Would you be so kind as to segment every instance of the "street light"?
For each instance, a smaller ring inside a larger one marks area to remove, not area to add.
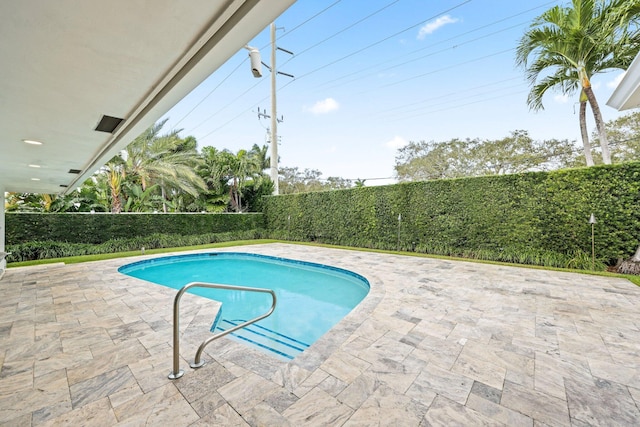
[[[276,30],[275,21],[270,24],[271,46],[271,65],[269,66],[261,61],[259,49],[246,45],[243,47],[248,50],[251,61],[251,66],[254,77],[262,77],[261,66],[263,65],[271,71],[271,115],[269,116],[271,120],[271,144],[270,167],[270,177],[274,184],[274,195],[279,195],[278,154],[278,147],[277,126],[279,121],[276,110],[276,75],[281,74],[294,79],[294,75],[278,71],[276,67],[276,51],[280,50],[293,56],[293,52],[276,46]]]
[[[249,51],[250,63],[251,67],[251,71],[254,77],[258,78],[262,77],[262,66],[261,55],[259,49],[246,45],[243,47]]]

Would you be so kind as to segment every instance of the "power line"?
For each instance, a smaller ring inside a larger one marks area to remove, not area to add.
[[[492,100],[503,98],[519,94],[522,94],[527,92],[526,90],[522,91],[513,92],[489,98],[485,98],[477,101],[460,104],[455,105],[450,107],[432,110],[419,114],[408,116],[404,116],[401,118],[392,121],[400,121],[404,119],[409,119],[435,113],[451,110],[457,109],[471,105],[486,102]]]
[[[216,111],[203,120],[197,125],[190,130],[193,131],[201,126],[215,116],[229,107],[254,88],[263,82],[263,80],[259,80],[251,86],[238,96],[232,101],[226,104],[221,108]]]
[[[413,80],[430,75],[436,73],[452,69],[463,65],[467,65],[471,63],[476,62],[492,57],[500,55],[505,53],[510,52],[515,50],[515,48],[511,48],[478,57],[435,70],[424,73],[410,77],[404,79],[378,87],[379,88],[384,88],[393,86]]]
[[[355,22],[334,33],[328,37],[308,47],[297,54],[299,56],[312,49],[320,45],[344,32],[371,18],[381,12],[392,6],[394,4],[401,0],[394,0],[381,8],[377,10]],[[294,58],[290,58],[285,64],[292,60]]]
[[[396,114],[401,114],[405,117],[410,118],[415,117],[418,115],[406,116],[408,113],[412,113],[424,110],[429,108],[433,108],[433,105],[422,106],[422,107],[395,113]],[[468,100],[474,98],[483,97],[487,95],[491,95],[497,93],[494,89],[493,91],[488,91],[477,93],[473,95],[465,94],[464,100]],[[438,103],[438,107],[444,104],[450,104],[459,101],[459,98],[455,98],[448,95],[449,100],[442,102]],[[470,105],[471,103],[462,104],[455,104],[454,106],[445,108],[446,109],[431,110],[431,112],[437,112],[444,111],[451,108],[459,108],[462,106]],[[520,87],[525,83],[521,83],[513,85],[500,87],[498,90],[501,91]],[[507,96],[522,93],[527,91],[519,91],[513,92],[502,96]],[[496,99],[494,98],[485,98],[481,100],[473,102],[473,103],[480,102],[484,101],[484,99]],[[384,112],[380,112],[377,114],[387,114]]]
[[[472,0],[466,0],[426,20],[422,20],[417,24],[412,25],[368,45],[354,51],[347,55],[330,62],[308,72],[289,82],[279,89],[282,90],[300,79],[360,53],[409,30],[430,21],[440,15],[449,12],[470,2]],[[319,45],[374,15],[382,10],[391,6],[400,0],[396,0],[387,4],[383,7],[326,38],[324,40],[306,48],[300,53],[306,53]],[[526,13],[554,2],[548,2],[543,4],[493,22],[448,39],[443,42],[464,36],[507,20]],[[284,37],[303,27],[311,21],[335,6],[341,2],[338,0],[307,19],[279,38]],[[409,80],[416,79],[437,72],[468,64],[470,61],[466,61],[455,65],[426,73],[397,82],[382,87],[392,86]],[[208,136],[232,122],[244,114],[247,110],[242,111],[242,112],[207,134],[205,137]],[[244,96],[257,86],[257,83],[234,99],[235,101]],[[486,55],[474,60],[480,60],[508,51],[503,51],[490,55]],[[510,27],[481,37],[479,38],[485,38],[514,27]],[[216,111],[215,115],[229,107],[232,103]],[[328,83],[350,76],[346,75],[332,80]],[[410,53],[411,55],[428,47],[425,47]],[[406,108],[408,105],[396,107],[396,109]],[[385,69],[394,68],[404,64],[399,64]],[[474,42],[472,41],[465,41],[458,45]],[[255,104],[252,108],[261,103],[264,99]],[[213,115],[204,120],[207,121],[211,119]],[[411,62],[418,59],[414,59],[406,62]],[[434,55],[436,53],[432,53],[426,56]],[[200,123],[198,127],[204,124]]]
[[[487,34],[478,37],[474,39],[465,41],[449,47],[420,56],[404,62],[362,75],[360,72],[349,73],[347,76],[352,76],[356,74],[360,74],[358,78],[349,80],[330,87],[329,89],[335,88],[358,81],[364,78],[394,69],[438,54],[453,50],[465,45],[477,42],[486,38],[518,27],[525,23],[519,23],[512,26]],[[338,79],[346,78],[344,76]],[[440,42],[433,45],[441,44]],[[338,80],[337,78],[332,81]],[[423,50],[424,48],[419,49]]]
[[[416,24],[407,27],[402,30],[366,46],[352,53],[314,70],[298,77],[297,79],[304,77],[363,51],[381,43],[404,32],[430,21],[436,17],[460,7],[472,0],[467,0],[452,7]],[[354,23],[346,27],[317,43],[305,49],[296,56],[297,58],[301,54],[307,52],[315,47],[377,14],[398,2],[400,0],[396,0],[386,4],[381,8],[360,19]],[[507,20],[543,6],[541,5],[501,19],[489,24],[474,29],[455,37],[445,40],[445,42],[496,24]],[[307,19],[286,34],[288,34],[302,27],[328,10],[340,2],[336,1],[324,9]],[[255,85],[234,99],[237,100],[244,95],[257,85]],[[281,90],[294,83],[296,79],[294,79],[280,88]],[[236,119],[238,115],[221,126],[223,127],[230,122]],[[237,70],[242,63],[233,70]],[[214,115],[223,110],[224,108],[219,110]],[[205,121],[211,119],[210,115]],[[481,38],[488,37],[487,34]],[[470,43],[470,41],[463,43]],[[198,127],[202,124],[201,122]],[[202,103],[201,101],[198,105]],[[195,109],[194,107],[191,111]]]
[[[466,0],[431,17],[416,24],[414,24],[388,36],[357,50],[335,60],[308,72],[298,77],[298,80],[337,63],[363,52],[405,32],[409,30],[424,24],[443,14],[450,12],[472,1],[473,0]]]
[[[413,51],[389,60],[383,61],[372,66],[375,67],[391,62],[403,57],[411,55],[423,50],[433,48],[433,47],[478,31],[498,24],[540,8],[541,8],[557,2],[555,1],[551,1],[509,16],[500,19],[457,35],[444,40],[439,41],[428,46],[417,49]],[[340,77],[331,80],[319,86],[327,85],[342,79],[356,74],[360,74],[360,71],[356,71]],[[505,31],[527,22],[510,27],[500,31]],[[395,67],[395,66],[379,70],[378,72],[387,70]],[[457,45],[458,46],[472,42],[468,41]],[[427,55],[419,58],[423,58],[432,55]],[[483,38],[487,36],[482,36],[479,38]],[[438,54],[445,50],[437,52]]]
[[[186,113],[183,117],[174,124],[173,129],[187,117],[198,107],[210,96],[226,82],[242,65],[246,63],[247,59],[245,58],[221,81],[208,93]],[[327,11],[334,6],[341,2],[343,0],[338,0],[333,3],[307,19],[289,31],[279,38],[283,38],[315,19]],[[235,99],[241,97],[248,92],[248,90]],[[264,49],[270,45],[267,45],[260,49]],[[251,89],[258,85],[256,84],[249,89]],[[202,123],[198,125],[199,127]]]
[[[208,133],[201,137],[201,139],[204,139],[221,129],[225,127],[229,124],[236,120],[243,115],[259,105],[269,99],[269,96],[267,96],[262,98],[262,99],[255,103],[250,107],[249,108],[242,111],[238,114],[224,123]],[[211,118],[210,116],[209,119]]]
[[[281,36],[276,39],[279,40],[286,37],[298,29],[302,27],[308,23],[324,13],[342,1],[343,0],[338,0],[333,3],[315,14],[293,28]],[[268,47],[268,45],[264,47]]]
[[[187,117],[199,106],[210,96],[228,79],[246,62],[246,58],[238,64],[232,71],[209,92],[179,120],[173,125],[173,129],[177,128],[178,124],[180,123]]]
[[[434,97],[428,98],[418,101],[394,107],[384,110],[378,112],[378,114],[384,114],[405,108],[425,103],[430,102],[436,101],[443,98],[448,99],[454,97],[463,93],[468,97],[468,93],[476,90],[497,85],[502,85],[506,82],[517,80],[521,79],[521,77],[512,77],[514,78],[504,79],[485,84],[464,89],[464,91],[450,92],[446,94],[441,95]]]
[[[400,34],[434,19],[438,16],[456,9],[473,0],[466,0],[429,18],[402,30],[385,38],[367,46],[347,56],[332,62],[292,80],[279,89],[282,90],[297,80],[336,63],[351,56],[361,52]],[[247,111],[246,109],[239,114],[222,125],[205,135],[203,138],[208,136],[235,120]],[[247,93],[250,90],[258,84],[256,84],[240,95],[236,100]],[[384,9],[400,0],[396,0],[382,8]],[[229,106],[228,105],[217,111],[216,114]],[[210,119],[213,116],[209,116],[205,121]],[[253,108],[257,105],[255,104],[250,108]],[[369,17],[374,15],[375,13],[369,15]],[[196,127],[200,127],[201,123]],[[366,17],[362,19],[369,19]],[[309,49],[304,50],[308,51]]]

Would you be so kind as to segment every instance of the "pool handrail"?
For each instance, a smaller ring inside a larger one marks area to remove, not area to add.
[[[277,300],[275,292],[270,289],[218,284],[201,282],[191,282],[180,289],[175,297],[173,307],[173,369],[168,376],[169,379],[174,380],[180,378],[184,375],[184,371],[180,369],[179,364],[179,305],[182,295],[189,289],[198,287],[203,288],[210,288],[241,291],[269,293],[272,297],[272,304],[269,310],[264,314],[216,334],[203,341],[197,350],[194,362],[190,363],[190,367],[194,369],[201,367],[206,363],[201,360],[201,355],[205,347],[213,341],[235,331],[250,325],[271,315],[275,309]]]

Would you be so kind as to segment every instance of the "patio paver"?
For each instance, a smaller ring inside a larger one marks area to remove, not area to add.
[[[181,366],[187,372],[180,380],[168,381],[172,354],[172,303],[176,291],[117,273],[118,266],[151,256],[77,264],[8,269],[0,283],[0,425],[22,426],[37,425],[151,425],[194,426],[217,425],[373,425],[640,426],[640,288],[623,279],[444,260],[284,244],[268,244],[218,250],[249,252],[322,263],[355,271],[370,280],[372,290],[362,303],[308,350],[288,364],[226,337],[208,346],[203,358],[209,363],[197,371],[188,367],[215,314],[217,303],[192,295],[183,296],[181,315]]]

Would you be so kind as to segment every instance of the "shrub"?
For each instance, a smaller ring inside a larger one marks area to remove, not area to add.
[[[78,213],[6,213],[6,244],[10,245],[38,241],[49,241],[73,243],[87,243],[98,244],[114,239],[149,236],[154,234],[189,235],[218,233],[264,229],[264,219],[262,214],[204,214],[182,213],[160,214],[121,214],[99,213],[94,214]]]
[[[141,250],[141,248],[150,249],[199,245],[236,240],[250,240],[263,238],[264,230],[247,230],[243,231],[220,233],[210,233],[186,236],[182,235],[156,234],[148,236],[139,236],[128,238],[120,238],[109,240],[100,244],[73,243],[46,241],[37,241],[7,246],[8,251],[12,253],[7,258],[7,262],[15,262],[96,254],[101,254],[121,252]]]
[[[371,187],[270,197],[266,197],[264,212],[267,231],[274,236],[287,236],[289,240],[312,241],[358,247],[393,250],[397,248],[426,253],[560,267],[591,268],[591,260],[587,263],[582,254],[591,252],[591,227],[588,222],[591,212],[596,215],[595,236],[597,267],[601,269],[633,254],[640,236],[640,162],[558,171],[408,183],[379,187]]]

